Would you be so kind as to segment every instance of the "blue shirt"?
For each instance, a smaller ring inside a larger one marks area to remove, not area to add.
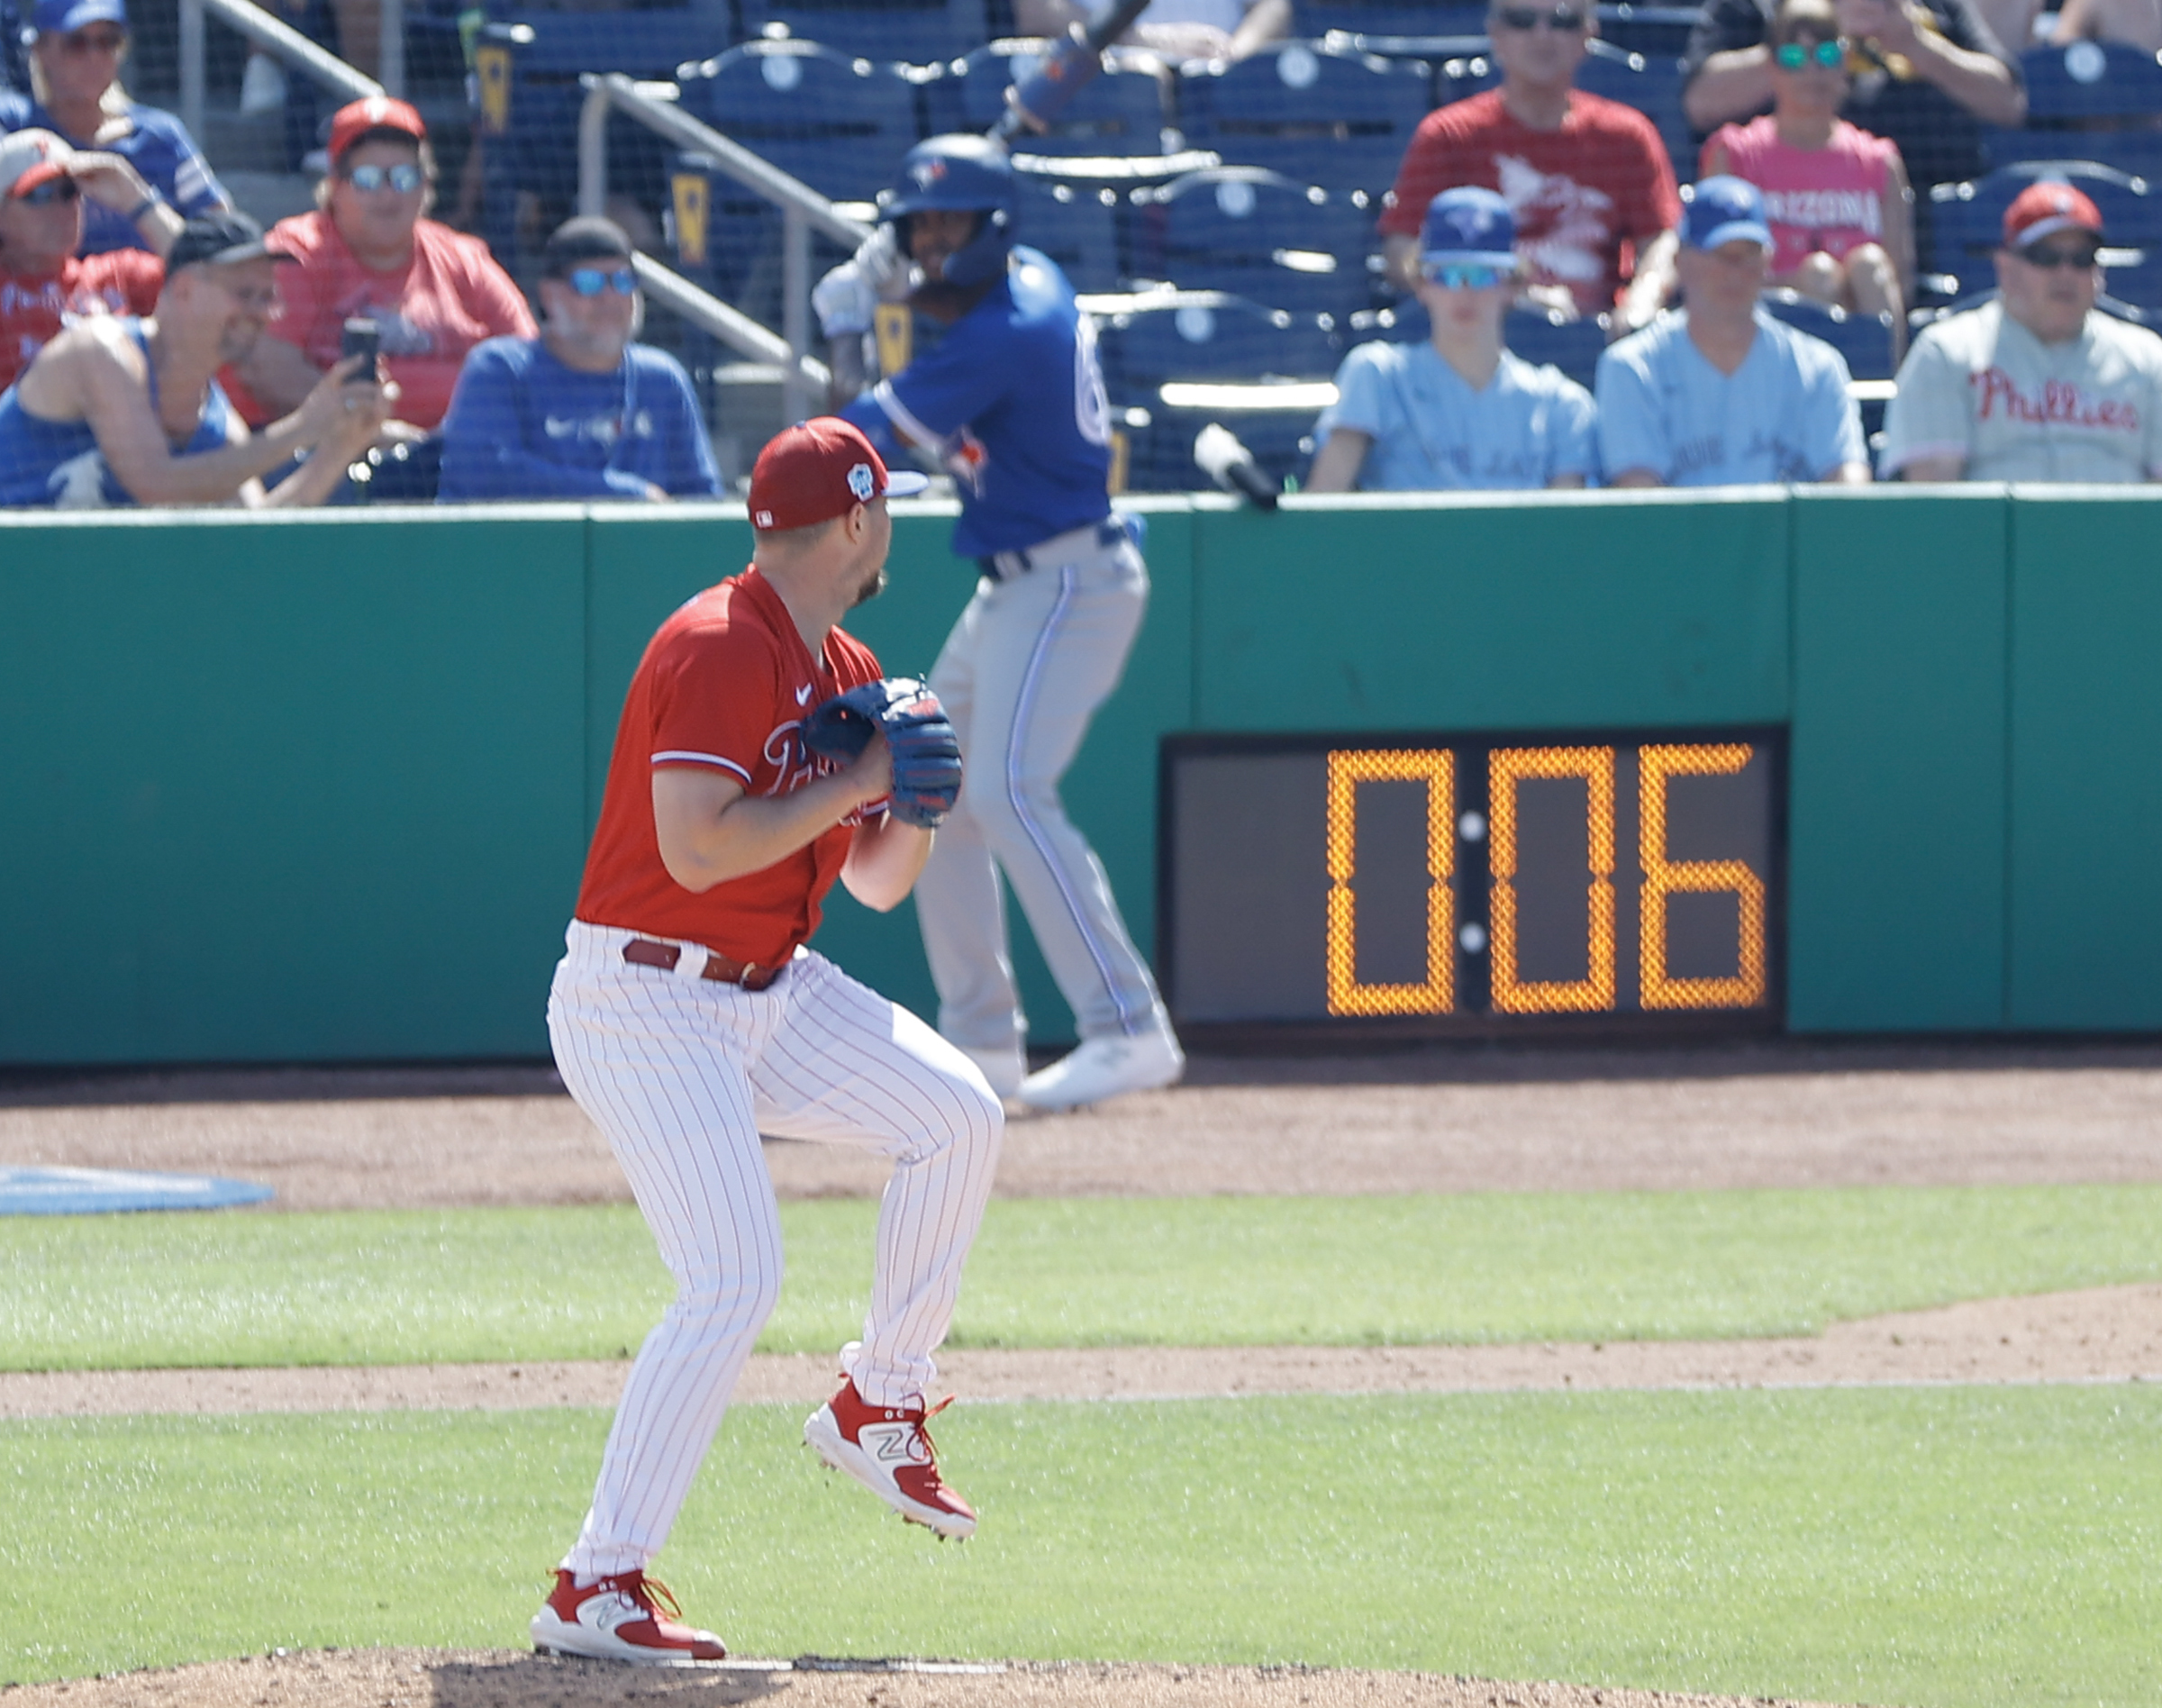
[[[963,510],[951,541],[956,554],[970,558],[1028,547],[1108,516],[1111,423],[1093,323],[1077,310],[1071,287],[1055,263],[1034,250],[1015,247],[1005,276],[931,349],[840,413],[878,441],[894,442],[888,425],[936,452],[955,478]]]
[[[1663,313],[1649,327],[1616,343],[1601,356],[1595,379],[1601,463],[1609,479],[1631,468],[1652,468],[1668,486],[1818,482],[1844,464],[1868,461],[1858,407],[1847,392],[1850,374],[1843,359],[1830,345],[1785,324],[1759,309],[1754,317],[1758,333],[1741,366],[1731,376],[1721,374],[1687,337],[1685,311]]]
[[[438,501],[643,498],[650,484],[675,496],[718,496],[722,491],[718,469],[690,381],[680,365],[664,351],[632,342],[615,372],[596,375],[572,369],[556,359],[540,341],[502,336],[479,343],[466,358],[442,429],[443,450]]]
[[[104,460],[93,429],[86,421],[54,422],[32,414],[21,404],[18,384],[0,395],[0,507],[101,508],[134,505],[138,501],[118,480]],[[235,414],[222,388],[213,380],[194,432],[177,454],[184,456],[223,450],[232,441]],[[141,319],[128,318],[119,322],[149,361],[150,351]],[[154,414],[159,403],[157,369],[152,362],[149,368],[149,403]]]
[[[1541,488],[1563,475],[1595,479],[1594,406],[1590,394],[1551,366],[1533,366],[1504,350],[1494,377],[1476,390],[1428,342],[1360,344],[1345,358],[1336,377],[1340,400],[1321,415],[1314,432],[1318,442],[1341,426],[1372,439],[1356,483],[1364,491]]]
[[[97,147],[123,158],[186,218],[232,204],[177,116],[159,109],[131,103],[126,111],[133,127],[127,134],[100,146],[68,134],[43,106],[24,94],[0,92],[0,133],[37,127],[51,131],[80,150]],[[129,248],[150,249],[124,211],[113,209],[85,197],[84,239],[78,253],[86,255]]]

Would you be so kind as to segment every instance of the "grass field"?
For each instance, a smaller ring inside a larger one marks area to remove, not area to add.
[[[1203,1345],[1712,1338],[1813,1333],[1830,1322],[1955,1301],[2162,1277],[2162,1186],[1424,1195],[1311,1199],[1070,1200],[994,1203],[971,1263],[951,1343],[963,1346]],[[528,1359],[627,1356],[656,1319],[669,1286],[635,1211],[607,1209],[0,1219],[0,1369]],[[826,1353],[858,1331],[868,1287],[874,1204],[822,1200],[782,1206],[790,1271],[763,1349]]]
[[[734,1411],[659,1569],[740,1651],[1310,1662],[1957,1708],[2139,1703],[2162,1699],[2161,1394],[2118,1387],[1446,1396],[967,1407],[941,1421],[943,1457],[986,1515],[974,1542],[940,1547],[816,1467],[796,1441],[801,1411],[758,1405]],[[395,1644],[513,1646],[582,1509],[607,1418],[581,1411],[45,1422],[0,1426],[0,1680],[71,1676],[288,1646]]]

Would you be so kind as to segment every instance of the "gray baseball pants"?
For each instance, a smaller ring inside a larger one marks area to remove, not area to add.
[[[1026,1038],[1006,932],[1000,878],[1012,888],[1084,1038],[1141,1034],[1167,1025],[1151,972],[1129,936],[1099,859],[1066,814],[1058,789],[1096,709],[1116,687],[1144,615],[1149,583],[1142,556],[1122,530],[1092,526],[1049,539],[1025,554],[1001,554],[1002,578],[984,577],[941,650],[931,683],[952,720],[963,754],[966,777],[956,808],[941,828],[914,896],[929,962],[940,997],[940,1031],[964,1048],[997,1049]]]

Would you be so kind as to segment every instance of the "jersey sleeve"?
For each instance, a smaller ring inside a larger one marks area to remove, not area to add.
[[[993,317],[964,316],[935,348],[918,355],[900,374],[880,381],[870,395],[900,432],[921,445],[935,449],[999,401],[1014,381]]]
[[[1549,413],[1546,473],[1549,483],[1560,477],[1581,476],[1589,486],[1598,484],[1597,408],[1590,393],[1565,377]]]
[[[1649,469],[1665,482],[1672,462],[1670,438],[1659,413],[1657,392],[1637,353],[1625,348],[1627,341],[1601,354],[1595,375],[1596,431],[1599,462],[1608,480],[1632,469]]]
[[[1967,377],[1936,327],[1930,327],[1915,340],[1897,374],[1895,393],[1888,406],[1885,424],[1884,473],[1889,477],[1916,460],[1946,457],[1967,459],[1973,455]]]
[[[1632,109],[1624,109],[1625,130],[1616,142],[1633,141],[1638,161],[1627,174],[1628,198],[1624,204],[1624,232],[1634,243],[1640,259],[1646,244],[1680,223],[1681,205],[1674,170],[1666,148],[1650,121]]]
[[[659,642],[652,664],[648,762],[653,767],[716,769],[749,789],[773,722],[772,708],[779,697],[780,669],[769,639],[751,626],[683,628]]]
[[[1335,378],[1339,395],[1337,402],[1323,412],[1316,425],[1315,435],[1317,445],[1340,426],[1373,438],[1380,437],[1384,420],[1382,368],[1389,357],[1385,345],[1369,343],[1356,347],[1343,359]]]
[[[465,308],[487,328],[488,336],[512,336],[531,340],[540,334],[526,298],[507,273],[477,245],[468,256]]]
[[[1808,364],[1804,370],[1806,435],[1817,479],[1828,478],[1847,464],[1860,463],[1867,466],[1869,459],[1858,406],[1849,390],[1850,373],[1845,359],[1835,348],[1822,345],[1807,352]]]
[[[1471,180],[1458,174],[1459,150],[1445,107],[1429,114],[1417,127],[1406,149],[1389,202],[1376,224],[1384,234],[1416,236],[1422,230],[1427,207],[1439,192]]]

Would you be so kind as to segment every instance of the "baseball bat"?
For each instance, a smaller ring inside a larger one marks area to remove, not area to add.
[[[1021,83],[1006,89],[1006,108],[989,133],[1000,141],[1010,141],[1025,129],[1040,133],[1048,130],[1082,88],[1100,72],[1103,51],[1129,28],[1147,8],[1150,0],[1116,0],[1086,26],[1076,22],[1043,58],[1035,72]]]

